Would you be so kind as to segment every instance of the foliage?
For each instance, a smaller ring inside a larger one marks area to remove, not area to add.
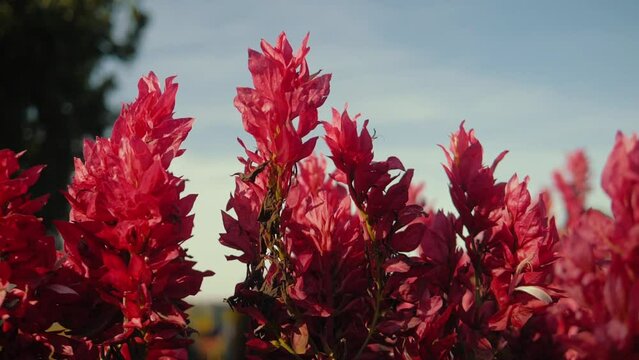
[[[317,122],[317,111],[328,95],[330,75],[310,75],[306,59],[308,36],[295,54],[283,33],[274,46],[262,40],[260,52],[249,49],[249,65],[254,88],[239,88],[235,103],[242,116],[244,128],[256,140],[257,150],[251,150],[240,140],[247,156],[239,158],[244,170],[235,177],[236,188],[222,216],[226,232],[221,234],[219,242],[240,252],[226,258],[247,264],[247,275],[228,302],[236,310],[251,317],[253,327],[247,335],[247,350],[250,358],[347,359],[469,359],[614,358],[638,354],[639,305],[636,268],[639,191],[639,147],[635,136],[629,139],[620,134],[603,176],[603,186],[612,199],[614,219],[584,206],[588,189],[588,163],[582,151],[570,156],[568,177],[557,171],[554,178],[566,204],[568,220],[560,235],[550,211],[549,192],[534,197],[528,189],[528,177],[521,180],[515,174],[505,183],[495,178],[494,171],[507,152],[502,152],[489,166],[484,164],[483,149],[473,130],[467,131],[462,123],[443,152],[455,214],[427,208],[417,197],[419,186],[412,184],[413,171],[395,157],[375,161],[369,123],[334,109],[332,120]],[[328,170],[325,158],[312,153],[317,137],[305,137],[321,122],[334,170]]]
[[[454,213],[433,209],[419,199],[420,185],[412,184],[413,174],[396,156],[377,161],[373,151],[374,137],[358,116],[334,109],[330,121],[318,120],[318,109],[327,100],[331,76],[308,71],[308,35],[296,53],[282,33],[274,46],[262,40],[261,51],[248,51],[253,88],[238,88],[235,103],[247,132],[255,139],[255,151],[239,141],[246,154],[239,159],[244,171],[235,175],[235,189],[222,216],[225,231],[219,241],[236,252],[227,259],[246,264],[247,274],[227,303],[251,320],[245,343],[248,359],[599,359],[638,358],[639,349],[639,138],[619,133],[600,181],[611,202],[611,215],[587,207],[590,172],[585,152],[578,151],[569,156],[567,170],[553,175],[566,207],[567,221],[559,230],[551,213],[549,191],[534,197],[528,189],[529,179],[513,175],[507,182],[496,179],[495,170],[507,152],[502,152],[488,166],[484,161],[484,150],[474,131],[461,124],[443,151]],[[163,88],[152,72],[139,81],[137,100],[124,106],[110,137],[84,141],[84,160],[76,159],[74,176],[65,195],[71,206],[69,220],[55,223],[65,241],[63,251],[55,251],[53,238],[46,235],[42,219],[35,216],[48,198],[29,196],[43,166],[19,170],[20,153],[0,149],[0,358],[113,359],[186,359],[190,334],[186,297],[197,293],[204,278],[214,273],[196,270],[183,244],[192,236],[194,195],[182,196],[186,180],[169,172],[170,163],[184,152],[180,147],[191,129],[193,118],[173,118],[177,85],[168,77]],[[314,129],[321,129],[331,159],[313,154],[318,137],[308,137]]]
[[[36,350],[39,357],[90,359],[186,358],[191,332],[185,311],[191,306],[183,299],[199,291],[203,278],[213,273],[196,270],[182,243],[191,237],[194,216],[190,214],[196,195],[181,196],[186,181],[167,170],[173,160],[185,151],[179,148],[192,127],[193,118],[173,119],[173,112],[177,87],[172,78],[166,80],[164,92],[155,74],[140,79],[138,99],[125,107],[115,123],[111,137],[84,141],[84,161],[76,159],[76,172],[66,194],[71,207],[69,221],[58,221],[56,225],[64,239],[64,251],[56,253],[52,238],[45,236],[41,220],[32,215],[46,202],[46,197],[30,200],[26,190],[36,182],[42,166],[18,172],[17,155],[7,150],[0,152],[0,200],[3,217],[0,223],[0,269],[2,329],[0,340],[2,358],[22,357]],[[56,321],[64,330],[49,329]]]

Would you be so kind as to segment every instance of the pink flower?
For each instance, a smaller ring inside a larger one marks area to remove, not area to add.
[[[318,125],[317,108],[323,104],[330,90],[331,75],[310,74],[306,60],[306,56],[310,49],[307,45],[309,36],[305,37],[299,50],[295,54],[284,33],[281,33],[274,47],[263,39],[261,43],[262,53],[249,49],[249,69],[252,75],[254,88],[238,88],[234,104],[241,113],[245,130],[255,138],[258,152],[266,159],[278,164],[290,166],[312,153],[317,137],[304,141],[303,138]],[[298,117],[297,126],[292,121]]]
[[[365,325],[370,315],[370,307],[368,303],[367,263],[364,253],[364,235],[357,215],[353,214],[350,207],[351,203],[346,189],[325,176],[326,162],[322,159],[311,156],[299,166],[298,183],[290,191],[282,221],[286,232],[285,239],[288,252],[291,258],[292,274],[295,282],[289,286],[288,293],[295,303],[300,314],[295,320],[305,323],[310,338],[325,341],[335,352],[335,356],[343,356],[356,353],[364,339],[366,330]]]
[[[395,157],[390,157],[384,161],[373,161],[372,138],[367,128],[368,121],[365,121],[359,134],[357,132],[357,115],[352,120],[346,111],[341,114],[333,108],[333,118],[331,123],[325,122],[324,126],[326,133],[325,140],[331,152],[331,158],[337,169],[335,179],[348,187],[351,197],[370,228],[367,237],[371,240],[386,242],[396,251],[408,252],[417,248],[424,228],[420,223],[408,225],[424,213],[422,206],[408,204],[410,186],[413,175],[413,169],[405,170],[401,161]],[[403,171],[402,176],[391,174],[395,170]]]
[[[628,231],[639,223],[639,141],[636,133],[629,137],[624,136],[622,133],[618,133],[614,147],[606,163],[602,176],[602,187],[611,199],[611,206],[614,217],[621,231]],[[628,244],[632,250],[636,245],[634,239]]]
[[[181,196],[186,181],[167,171],[171,161],[184,152],[179,148],[191,128],[193,119],[172,119],[177,87],[171,78],[167,79],[163,93],[156,75],[151,73],[139,81],[139,95],[135,102],[124,107],[114,126],[111,138],[98,138],[94,141],[85,141],[84,162],[76,159],[76,172],[67,194],[71,207],[70,222],[58,222],[57,226],[65,241],[65,250],[68,257],[67,266],[86,279],[96,291],[104,305],[96,302],[92,305],[112,315],[91,331],[72,329],[98,343],[104,356],[111,357],[113,352],[125,353],[145,343],[149,354],[161,351],[168,351],[183,359],[187,355],[182,351],[190,342],[186,311],[189,306],[183,299],[198,292],[203,278],[213,274],[193,269],[195,262],[190,260],[182,243],[191,237],[194,215],[189,215],[196,195]]]
[[[357,117],[351,118],[345,110],[341,114],[334,109],[332,122],[324,122],[326,142],[331,152],[331,158],[337,169],[334,178],[348,188],[350,196],[358,211],[366,240],[366,256],[369,262],[369,273],[373,283],[369,290],[374,315],[367,322],[369,335],[357,354],[368,357],[372,353],[381,356],[392,353],[402,354],[408,345],[403,341],[395,342],[387,339],[394,339],[414,333],[416,324],[421,320],[425,325],[434,323],[433,316],[438,315],[442,306],[439,294],[433,297],[427,291],[425,282],[432,278],[427,275],[429,269],[417,258],[411,258],[407,253],[417,248],[426,230],[426,223],[420,220],[426,214],[422,206],[409,203],[413,173],[412,169],[405,170],[399,158],[391,157],[384,161],[373,161],[372,137],[368,131],[366,120],[358,134]]]
[[[526,325],[533,315],[540,314],[552,303],[558,300],[558,292],[551,287],[553,264],[557,258],[555,247],[558,237],[554,221],[546,216],[546,206],[541,198],[533,203],[527,187],[527,178],[521,183],[515,175],[507,184],[496,182],[494,174],[497,165],[507,152],[502,152],[488,168],[483,163],[483,150],[473,131],[467,132],[462,124],[457,132],[451,136],[450,150],[445,152],[448,164],[445,169],[450,180],[450,194],[459,215],[456,231],[465,244],[471,267],[468,271],[469,279],[459,315],[462,322],[460,329],[464,346],[469,346],[477,356],[486,356],[501,347],[499,339],[511,338]]]
[[[532,315],[541,313],[547,306],[558,299],[557,291],[550,287],[553,270],[552,264],[557,260],[555,245],[559,239],[553,218],[549,221],[546,215],[546,207],[541,198],[535,203],[531,203],[530,194],[527,189],[527,177],[521,184],[514,175],[506,186],[505,197],[505,210],[494,236],[501,246],[486,257],[486,266],[492,269],[491,289],[498,303],[498,312],[491,317],[489,324],[492,330],[505,330],[508,325],[520,330]]]
[[[569,177],[567,180],[560,171],[554,171],[553,176],[556,188],[561,192],[567,215],[566,227],[569,228],[575,225],[579,218],[586,208],[585,203],[586,197],[590,190],[589,177],[589,169],[588,160],[583,150],[577,150],[569,155],[567,165],[567,169]]]
[[[53,238],[46,235],[42,220],[34,215],[43,207],[47,200],[47,195],[32,199],[28,191],[37,181],[44,166],[37,166],[21,171],[18,161],[22,153],[16,154],[9,150],[0,150],[0,349],[3,357],[21,358],[26,357],[48,356],[53,348],[44,336],[46,331],[55,320],[54,314],[48,312],[46,300],[53,302],[57,301],[56,293],[47,288],[56,289],[48,280],[55,267],[56,252]],[[42,293],[49,294],[49,298],[43,297]]]
[[[318,124],[317,108],[323,104],[329,92],[330,75],[310,74],[306,61],[308,36],[304,39],[299,51],[294,54],[286,36],[282,33],[274,46],[262,41],[262,53],[249,49],[249,69],[252,75],[254,88],[238,88],[235,105],[242,115],[245,130],[255,138],[257,149],[252,151],[240,140],[247,158],[240,158],[244,173],[237,174],[235,190],[222,216],[225,232],[219,235],[222,244],[239,251],[239,255],[226,256],[230,260],[238,260],[248,265],[247,278],[236,286],[235,293],[228,301],[233,308],[251,317],[253,327],[247,342],[250,356],[279,358],[306,353],[310,339],[327,330],[320,325],[328,312],[333,311],[332,306],[312,297],[319,294],[336,290],[310,270],[335,265],[329,258],[318,257],[316,261],[312,261],[313,251],[328,251],[325,247],[326,235],[311,236],[301,229],[311,225],[294,216],[303,209],[319,216],[320,209],[306,203],[305,194],[299,190],[295,170],[299,162],[309,156],[314,149],[317,138],[304,139]],[[291,236],[312,238],[318,248],[296,246]],[[303,308],[309,315],[296,321],[292,316]],[[324,172],[316,175],[314,187],[324,183]],[[328,201],[327,206],[330,211],[336,210],[340,201]],[[296,209],[291,208],[294,197]],[[338,195],[325,195],[332,198]]]
[[[468,228],[471,234],[476,235],[495,224],[495,211],[503,206],[504,191],[505,183],[497,183],[494,174],[496,167],[508,151],[501,152],[495,159],[490,167],[483,166],[483,148],[481,144],[476,138],[473,130],[467,132],[462,122],[458,131],[452,135],[449,150],[443,148],[448,163],[444,167],[450,181],[450,192],[452,201],[459,214],[460,221]]]
[[[558,267],[557,276],[558,282],[565,290],[569,298],[564,305],[564,311],[556,316],[560,325],[556,335],[566,350],[566,356],[576,359],[602,359],[635,358],[639,353],[636,345],[639,338],[639,268],[639,226],[639,143],[635,134],[629,138],[618,132],[615,145],[608,159],[602,175],[602,186],[611,199],[613,218],[593,210],[586,211],[579,219],[578,223],[568,231],[563,240],[563,259]]]

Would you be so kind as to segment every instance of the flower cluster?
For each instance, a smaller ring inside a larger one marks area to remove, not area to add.
[[[306,37],[296,56],[282,33],[274,47],[262,41],[262,53],[249,50],[249,65],[255,88],[239,88],[235,103],[242,116],[245,128],[254,138],[258,149],[251,151],[242,143],[248,157],[240,159],[245,169],[236,175],[236,189],[222,215],[226,232],[220,235],[221,243],[241,252],[227,257],[247,264],[247,278],[237,285],[229,305],[252,318],[247,344],[250,357],[267,358],[365,359],[370,358],[492,358],[499,354],[525,354],[536,340],[534,323],[543,322],[546,309],[561,297],[553,282],[559,235],[543,199],[532,200],[527,181],[514,176],[506,183],[495,181],[494,172],[505,151],[488,167],[483,164],[483,149],[476,137],[462,126],[452,137],[445,168],[451,183],[450,192],[458,215],[432,210],[416,199],[420,187],[412,184],[413,169],[406,169],[397,157],[375,161],[373,149],[374,136],[368,131],[368,120],[359,127],[357,117],[333,109],[332,120],[322,122],[325,140],[335,171],[327,172],[325,158],[311,154],[316,138],[303,139],[317,124],[317,110],[328,94],[328,78],[309,77],[305,57],[308,52]]]
[[[134,103],[124,106],[110,137],[84,143],[84,161],[76,159],[75,174],[66,194],[71,206],[69,221],[57,221],[56,225],[64,240],[64,251],[56,251],[53,237],[47,236],[42,221],[34,215],[46,202],[47,196],[31,199],[27,191],[38,179],[43,166],[20,171],[18,161],[20,154],[0,149],[0,327],[0,358],[122,359],[157,358],[186,359],[190,333],[186,311],[190,306],[183,298],[197,293],[204,277],[213,273],[194,270],[194,264],[181,244],[191,237],[194,216],[190,214],[196,195],[182,196],[186,181],[168,171],[171,161],[184,152],[180,147],[192,126],[193,119],[172,119],[177,87],[172,78],[167,79],[163,92],[155,75],[151,73],[139,81],[139,95]]]
[[[283,33],[274,47],[262,40],[262,53],[249,50],[249,65],[255,88],[239,88],[235,103],[242,116],[245,128],[255,139],[257,151],[246,150],[247,158],[241,160],[245,170],[236,177],[236,189],[227,206],[227,211],[233,210],[235,217],[223,211],[225,231],[220,238],[221,243],[242,252],[228,257],[247,263],[247,278],[236,287],[235,295],[228,300],[231,306],[251,317],[254,325],[247,344],[251,353],[257,358],[269,357],[312,356],[342,358],[376,357],[382,350],[390,355],[399,330],[390,324],[397,320],[407,326],[408,321],[397,301],[391,299],[392,294],[398,295],[399,281],[388,281],[394,272],[392,265],[401,253],[416,250],[426,224],[414,221],[425,213],[420,205],[408,205],[412,170],[405,171],[397,157],[378,162],[373,160],[372,137],[365,125],[358,135],[357,120],[335,110],[333,122],[324,122],[325,139],[337,170],[327,176],[325,159],[311,154],[317,138],[303,139],[319,124],[317,110],[328,96],[330,75],[310,75],[305,58],[308,52],[307,37],[295,55]],[[393,171],[403,172],[399,178]]]
[[[557,282],[566,293],[566,299],[558,304],[548,317],[556,324],[555,338],[568,359],[605,359],[634,358],[639,355],[639,283],[639,238],[637,230],[639,225],[639,142],[636,135],[629,137],[619,133],[602,175],[602,187],[611,199],[612,217],[593,209],[588,209],[576,214],[570,210],[580,205],[585,209],[584,200],[575,201],[576,196],[566,196],[565,187],[558,186],[564,195],[569,216],[562,242],[562,258],[557,267],[556,274]],[[568,183],[568,189],[587,189],[589,184],[580,176],[573,176],[574,183]],[[569,158],[569,169],[578,174],[583,172],[573,168],[583,169],[588,163],[584,160],[577,160],[578,166],[574,166],[575,155]]]
[[[258,352],[271,351],[274,357],[305,353],[310,346],[315,346],[309,338],[308,320],[294,317],[299,313],[308,311],[321,317],[327,313],[326,304],[306,301],[307,296],[302,285],[314,287],[313,291],[323,288],[314,279],[297,276],[313,267],[326,265],[312,263],[313,249],[301,238],[310,236],[304,215],[306,211],[312,210],[320,217],[321,208],[304,198],[307,190],[322,193],[331,207],[322,209],[332,215],[340,207],[339,192],[334,195],[330,183],[324,184],[324,172],[317,159],[302,166],[301,174],[294,176],[300,162],[313,152],[317,138],[304,139],[319,124],[317,110],[325,100],[329,91],[330,75],[310,74],[306,60],[308,35],[295,54],[285,35],[281,33],[275,47],[262,40],[262,53],[249,50],[249,66],[253,79],[254,88],[238,88],[235,104],[242,115],[245,130],[254,137],[257,147],[257,151],[246,150],[247,158],[240,158],[245,170],[236,177],[236,188],[227,206],[227,211],[233,210],[235,218],[226,212],[222,213],[226,233],[221,234],[219,242],[242,252],[239,256],[229,256],[247,264],[247,275],[245,281],[237,285],[234,296],[228,300],[232,307],[251,316],[256,325],[255,331],[249,335],[248,346]],[[329,251],[320,234],[315,234],[316,251]],[[328,238],[330,228],[326,228],[323,236]]]
[[[581,215],[586,209],[585,201],[590,189],[589,181],[590,171],[588,162],[584,150],[578,150],[568,155],[567,166],[567,174],[565,175],[558,171],[553,172],[553,176],[556,188],[560,191],[567,215],[566,227],[571,228],[575,226]]]
[[[534,316],[542,314],[547,306],[558,299],[558,292],[551,286],[553,265],[557,257],[555,247],[558,237],[553,220],[548,218],[543,200],[533,201],[527,187],[528,179],[520,181],[515,174],[507,183],[497,182],[494,175],[495,169],[507,152],[503,152],[488,166],[483,165],[483,148],[472,130],[467,132],[463,125],[452,135],[449,149],[444,151],[448,162],[444,167],[450,181],[450,194],[458,215],[445,215],[441,212],[431,214],[427,221],[428,227],[420,246],[420,257],[439,272],[436,278],[430,279],[429,294],[438,294],[439,314],[431,313],[432,319],[423,319],[425,323],[432,322],[430,336],[421,339],[421,357],[413,354],[412,358],[461,358],[470,357],[491,359],[498,354],[510,353],[522,358],[527,350],[520,345],[527,341],[524,329]],[[462,241],[465,252],[456,246],[457,240]],[[428,353],[435,347],[439,352]],[[433,284],[439,284],[433,291]]]
[[[366,334],[366,318],[361,315],[370,313],[370,305],[366,300],[368,286],[365,257],[365,239],[358,217],[352,213],[347,190],[325,174],[326,164],[323,158],[312,156],[300,164],[297,181],[288,198],[282,221],[285,232],[286,249],[290,256],[290,271],[294,282],[289,285],[287,294],[290,298],[296,321],[302,322],[302,329],[308,333],[308,340],[293,341],[300,354],[319,352],[337,357],[353,356],[362,345]]]
[[[186,181],[167,170],[171,161],[184,152],[179,148],[192,126],[193,119],[172,119],[177,87],[172,78],[167,79],[163,93],[156,75],[152,73],[140,80],[138,98],[134,103],[125,106],[115,124],[110,138],[98,138],[94,141],[86,141],[84,147],[84,162],[76,160],[74,177],[66,195],[71,205],[70,221],[56,223],[63,237],[67,260],[65,265],[82,277],[97,296],[91,298],[91,307],[100,313],[100,319],[86,319],[86,323],[75,321],[64,326],[92,341],[103,358],[138,357],[140,353],[149,358],[165,356],[173,358],[187,358],[186,347],[190,342],[188,338],[191,332],[185,311],[189,306],[183,299],[198,292],[203,278],[212,274],[193,269],[195,262],[190,259],[181,244],[192,236],[193,216],[189,215],[196,195],[181,196]]]
[[[254,87],[238,88],[235,104],[256,148],[239,141],[246,155],[239,158],[242,169],[235,176],[235,188],[222,215],[224,230],[218,241],[236,252],[226,258],[246,264],[246,275],[227,300],[230,306],[250,319],[246,342],[247,359],[601,359],[638,358],[639,349],[639,137],[618,134],[600,181],[612,204],[610,213],[587,207],[590,171],[584,151],[573,152],[568,159],[567,171],[553,174],[566,211],[566,223],[558,230],[551,212],[550,191],[534,197],[528,188],[530,180],[513,175],[508,181],[499,181],[494,173],[507,152],[500,153],[489,166],[484,163],[484,150],[474,131],[461,124],[443,151],[454,213],[435,209],[419,198],[424,187],[413,183],[414,172],[395,157],[375,159],[369,122],[333,108],[331,120],[319,121],[318,110],[329,96],[331,75],[312,73],[307,65],[308,35],[295,53],[283,32],[274,45],[261,41],[261,51],[249,50],[249,65]],[[54,223],[64,241],[62,252],[55,249],[55,243],[36,214],[46,204],[47,196],[33,198],[28,194],[44,167],[20,170],[20,154],[0,149],[0,359],[186,359],[191,334],[185,297],[197,294],[204,278],[214,273],[198,270],[183,245],[192,236],[194,195],[183,196],[186,181],[168,170],[173,160],[184,152],[181,148],[194,120],[173,118],[177,86],[170,77],[163,88],[153,72],[139,81],[137,100],[124,106],[110,137],[85,141],[83,160],[76,159],[73,179],[65,194],[71,206],[69,220]],[[313,153],[320,137],[329,151],[328,157]]]
[[[47,357],[51,352],[51,347],[46,338],[45,332],[55,320],[48,310],[47,297],[41,295],[54,293],[57,289],[55,285],[47,281],[55,267],[57,255],[53,238],[46,235],[44,226],[40,218],[33,215],[45,205],[48,195],[31,199],[28,189],[36,183],[44,166],[37,166],[20,172],[19,161],[21,155],[8,150],[0,150],[0,346],[2,358]]]
[[[422,206],[409,203],[409,198],[413,169],[406,170],[399,159],[391,157],[383,161],[374,161],[372,142],[373,138],[367,128],[368,121],[364,123],[358,135],[357,116],[351,119],[347,112],[340,113],[334,109],[332,122],[325,123],[326,139],[336,171],[334,177],[346,186],[357,212],[364,237],[366,250],[363,254],[368,267],[369,287],[366,296],[372,310],[371,314],[362,314],[367,329],[367,336],[355,356],[365,358],[399,353],[405,344],[402,340],[404,334],[415,327],[415,314],[419,309],[418,299],[414,297],[409,288],[416,288],[410,285],[416,278],[414,273],[406,271],[407,265],[411,260],[408,253],[417,249],[426,227],[425,223],[417,220],[424,217],[425,212]]]

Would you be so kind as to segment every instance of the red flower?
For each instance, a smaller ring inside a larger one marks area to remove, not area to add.
[[[259,234],[260,230],[258,219],[265,194],[265,190],[257,184],[249,184],[236,177],[236,187],[234,193],[229,200],[225,211],[234,210],[237,220],[226,212],[222,210],[222,220],[226,233],[220,234],[219,242],[228,247],[241,251],[241,256],[232,255],[226,256],[227,260],[238,260],[247,264],[257,262],[260,254]]]
[[[508,325],[520,330],[534,313],[538,314],[558,298],[556,290],[549,287],[552,279],[553,264],[557,258],[555,247],[558,237],[553,218],[548,222],[545,205],[541,198],[533,205],[527,187],[527,177],[521,184],[515,175],[506,186],[505,197],[505,210],[499,223],[497,232],[493,235],[502,247],[487,256],[486,263],[492,270],[491,289],[498,303],[498,312],[491,317],[489,324],[492,330],[505,330]]]
[[[157,77],[151,73],[140,80],[138,100],[124,107],[114,126],[111,138],[85,142],[84,151],[85,162],[76,159],[76,172],[67,194],[71,207],[70,222],[59,222],[57,226],[65,240],[65,248],[68,258],[67,265],[91,284],[104,304],[94,303],[95,308],[103,307],[110,315],[92,330],[72,329],[96,342],[101,348],[104,356],[111,357],[113,352],[137,351],[138,344],[146,344],[148,354],[169,351],[185,359],[184,347],[190,342],[186,311],[189,306],[182,298],[198,293],[203,277],[213,274],[193,269],[195,262],[190,260],[181,244],[190,237],[193,224],[193,215],[189,215],[196,195],[181,196],[186,181],[167,171],[171,161],[184,152],[179,147],[191,128],[193,119],[173,119],[173,110],[177,88],[170,77],[166,82],[166,90],[162,92]]]
[[[317,108],[323,104],[330,90],[330,74],[320,76],[309,74],[306,56],[310,49],[307,45],[308,34],[304,39],[298,52],[294,54],[285,34],[281,33],[274,47],[263,39],[261,43],[262,53],[249,49],[249,69],[252,75],[255,88],[238,88],[234,104],[242,116],[245,130],[254,137],[257,145],[257,151],[249,151],[241,140],[239,140],[248,157],[239,159],[244,166],[244,173],[236,179],[236,190],[227,205],[226,211],[234,210],[237,220],[227,213],[222,213],[226,233],[220,235],[220,243],[243,252],[241,256],[228,256],[229,260],[236,259],[248,263],[255,262],[262,249],[259,240],[259,226],[257,219],[269,188],[277,187],[283,200],[289,187],[292,168],[297,162],[310,155],[314,148],[317,138],[304,141],[304,137],[318,125]],[[297,118],[297,128],[293,123]]]
[[[444,167],[450,181],[450,192],[452,201],[460,216],[460,221],[475,235],[488,228],[495,223],[495,219],[491,217],[494,211],[503,206],[504,183],[495,183],[494,172],[498,164],[506,156],[507,151],[500,153],[489,168],[483,165],[483,148],[481,144],[476,138],[473,130],[466,132],[462,122],[458,132],[452,134],[449,151],[443,148],[448,165]]]
[[[314,149],[317,138],[304,139],[318,124],[317,108],[323,104],[329,92],[330,75],[310,74],[306,61],[308,36],[304,39],[300,49],[295,55],[283,32],[274,47],[262,40],[262,53],[249,49],[249,66],[253,79],[254,88],[238,88],[235,105],[242,115],[245,130],[255,138],[257,151],[251,151],[240,141],[247,158],[240,158],[244,172],[237,175],[235,191],[222,215],[225,233],[220,234],[220,243],[240,251],[239,255],[226,256],[230,260],[237,260],[249,264],[246,280],[236,286],[235,295],[228,300],[233,308],[252,317],[254,327],[248,337],[247,347],[253,352],[249,355],[269,353],[269,359],[306,353],[310,337],[317,336],[318,323],[312,316],[326,315],[326,305],[316,301],[306,301],[304,285],[309,285],[313,292],[334,291],[331,287],[326,287],[318,283],[316,278],[307,274],[310,249],[295,249],[289,236],[307,223],[293,225],[295,212],[286,201],[292,201],[289,191],[298,195],[296,206],[307,207],[297,186],[294,170],[297,163],[310,155]],[[309,310],[309,317],[297,321],[292,318],[298,308]],[[326,264],[314,264],[314,266],[329,266]],[[304,276],[294,278],[302,271]],[[326,241],[319,237],[315,241]],[[324,182],[322,172],[321,177],[320,183]]]
[[[331,158],[339,171],[338,176],[341,176],[340,180],[347,181],[346,176],[353,177],[355,171],[359,168],[369,166],[373,161],[373,150],[372,137],[367,129],[368,121],[364,121],[359,136],[357,133],[357,121],[360,116],[358,113],[352,120],[346,110],[340,114],[337,109],[332,109],[332,123],[324,122],[324,128],[326,133],[325,140],[332,154]]]
[[[553,174],[555,185],[561,193],[566,210],[567,217],[566,227],[570,228],[574,226],[586,208],[585,203],[586,197],[590,190],[589,177],[589,169],[588,160],[583,150],[577,150],[569,155],[567,165],[569,177],[567,180],[560,171],[555,171]]]
[[[334,355],[340,357],[356,353],[364,340],[366,332],[365,324],[370,315],[367,290],[368,284],[363,232],[358,218],[351,210],[351,203],[346,189],[325,176],[325,160],[312,156],[299,166],[298,182],[290,191],[282,219],[285,230],[285,241],[291,258],[292,274],[295,282],[289,286],[288,293],[295,303],[299,313],[295,320],[304,323],[311,339],[326,342],[331,349],[335,349]]]
[[[577,359],[604,359],[633,358],[639,355],[637,344],[639,340],[639,263],[639,205],[639,142],[636,135],[627,137],[619,133],[602,175],[602,186],[611,199],[613,218],[593,210],[585,212],[574,227],[570,228],[563,240],[563,258],[557,272],[558,283],[564,288],[569,298],[563,305],[562,313],[554,312],[560,325],[557,335],[569,357]]]
[[[614,147],[606,163],[602,176],[602,187],[611,199],[611,206],[613,215],[620,231],[624,232],[628,231],[639,223],[639,141],[636,133],[629,137],[624,136],[622,133],[618,133]],[[634,249],[636,245],[635,238],[628,244],[630,249]],[[624,246],[620,242],[618,246]]]
[[[499,351],[504,345],[499,343],[522,329],[534,314],[539,314],[551,303],[558,299],[558,294],[551,286],[554,261],[557,257],[554,248],[558,238],[554,220],[546,217],[546,206],[541,198],[533,204],[527,186],[527,179],[520,183],[515,175],[507,184],[495,182],[494,171],[506,152],[502,152],[489,168],[483,165],[483,149],[472,130],[467,133],[462,124],[458,132],[451,136],[450,153],[444,149],[448,164],[445,168],[450,181],[450,192],[454,204],[459,213],[457,232],[465,244],[472,268],[468,270],[468,275],[473,277],[469,287],[475,295],[463,297],[460,315],[462,322],[460,329],[464,346],[470,346],[478,357]]]
[[[386,242],[396,251],[408,252],[416,249],[423,233],[423,225],[419,223],[408,225],[424,213],[422,206],[408,204],[410,187],[414,169],[405,170],[401,161],[395,157],[390,157],[384,161],[373,161],[372,138],[367,128],[368,121],[364,122],[360,134],[357,134],[357,115],[352,120],[346,111],[341,114],[333,108],[333,118],[331,123],[325,122],[326,142],[331,152],[331,158],[337,169],[335,179],[348,187],[351,196],[361,215],[370,228],[367,233],[368,239]],[[404,172],[401,177],[390,174],[396,169]]]
[[[429,324],[434,323],[433,317],[439,313],[442,305],[439,293],[432,297],[424,283],[431,279],[427,274],[429,269],[417,258],[412,258],[405,253],[416,250],[426,230],[425,222],[417,220],[426,215],[422,206],[409,203],[409,199],[413,169],[405,170],[399,158],[391,157],[384,161],[373,161],[372,137],[365,121],[358,135],[357,116],[351,119],[347,112],[340,113],[333,109],[332,123],[324,122],[326,142],[331,152],[331,157],[337,169],[334,178],[347,186],[351,197],[359,212],[360,219],[366,238],[366,256],[369,261],[369,271],[373,284],[369,290],[374,314],[367,322],[369,336],[356,355],[369,356],[385,356],[393,353],[400,354],[406,351],[407,342],[390,340],[418,331],[415,327],[419,321]],[[401,171],[399,175],[392,174],[397,170]]]
[[[53,238],[46,235],[42,220],[34,215],[47,201],[47,195],[32,199],[29,194],[29,190],[37,181],[44,166],[37,166],[20,172],[18,160],[22,154],[16,154],[9,150],[0,150],[0,351],[3,358],[22,358],[32,356],[48,357],[53,348],[45,338],[45,332],[55,319],[53,314],[47,311],[46,299],[54,303],[55,291],[49,299],[40,295],[47,292],[48,288],[57,289],[47,281],[55,267],[56,253]]]
[[[241,113],[245,130],[255,138],[258,152],[266,159],[278,164],[290,166],[312,153],[317,137],[304,142],[303,138],[318,125],[317,108],[323,104],[330,90],[330,74],[320,76],[309,73],[306,57],[310,49],[307,45],[309,36],[305,37],[299,50],[295,54],[284,33],[281,32],[274,47],[262,39],[261,46],[263,53],[249,49],[249,69],[252,75],[254,88],[238,88],[234,104]],[[293,123],[294,118],[298,118],[297,127]]]

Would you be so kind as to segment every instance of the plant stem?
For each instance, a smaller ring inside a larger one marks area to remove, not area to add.
[[[359,358],[370,341],[375,330],[381,314],[381,309],[382,293],[384,284],[381,264],[382,258],[379,249],[379,245],[376,241],[375,234],[369,222],[367,214],[360,210],[360,214],[364,220],[365,227],[371,241],[374,253],[375,271],[374,275],[375,287],[376,288],[375,295],[374,312],[371,324],[369,327],[368,333],[366,338],[353,359],[355,360]]]

